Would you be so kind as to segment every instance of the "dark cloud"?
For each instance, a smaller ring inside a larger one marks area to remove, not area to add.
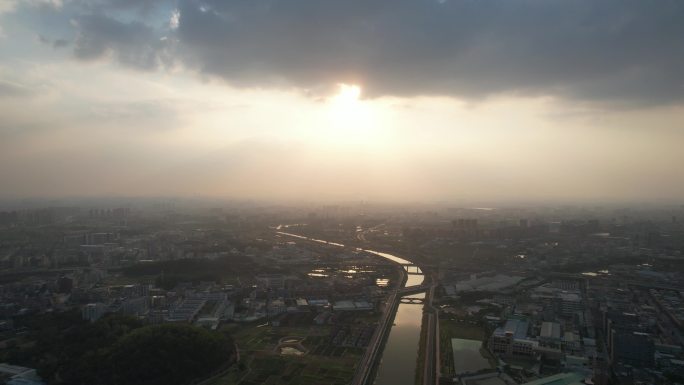
[[[479,98],[498,93],[514,93],[551,95],[588,100],[642,103],[667,103],[684,97],[684,2],[673,0],[654,1],[580,0],[575,1],[503,0],[344,0],[179,0],[180,25],[170,37],[176,42],[173,57],[206,74],[219,76],[236,85],[269,87],[292,86],[314,91],[339,82],[359,82],[368,95],[403,95],[432,94]],[[91,16],[81,19],[81,33],[76,43],[76,55],[81,58],[100,57],[107,50],[114,52],[122,62],[145,68],[153,67],[160,62],[159,55],[171,55],[167,46],[160,44],[154,30],[141,22],[124,23],[103,17]]]
[[[52,44],[54,48],[60,48],[67,47],[70,43],[68,40],[64,39],[55,39]]]
[[[43,44],[51,46],[54,48],[62,48],[66,47],[70,45],[70,41],[65,39],[59,39],[61,38],[54,39],[54,40],[40,34],[39,33],[38,38],[39,42]]]
[[[166,43],[153,28],[139,21],[124,22],[102,15],[97,14],[79,17],[76,22],[79,32],[74,44],[74,53],[77,58],[85,60],[98,59],[112,53],[118,61],[126,65],[141,69],[154,69],[162,64],[164,48]]]
[[[108,11],[136,10],[140,15],[149,16],[150,12],[159,7],[171,5],[175,2],[174,1],[168,0],[71,0],[68,5],[74,7],[93,12]]]
[[[111,8],[141,8],[147,10],[149,10],[163,3],[169,3],[169,0],[103,0],[97,1],[91,1],[94,5],[98,5]]]

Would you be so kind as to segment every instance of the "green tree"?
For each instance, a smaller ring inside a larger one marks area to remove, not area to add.
[[[186,384],[192,380],[208,376],[213,372],[231,364],[233,359],[234,343],[227,337],[218,333],[184,324],[164,324],[144,327],[136,330],[119,340],[104,357],[109,366],[100,372],[100,382],[109,385],[178,385]]]

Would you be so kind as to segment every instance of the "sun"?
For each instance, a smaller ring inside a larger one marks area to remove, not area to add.
[[[355,120],[362,112],[364,106],[361,100],[361,87],[357,85],[341,83],[337,85],[339,91],[327,100],[335,120],[347,123],[351,123],[350,120]]]
[[[358,102],[360,98],[361,94],[361,87],[357,85],[341,83],[338,86],[338,92],[333,98],[334,102],[338,103],[347,104],[352,104]]]
[[[319,142],[335,147],[344,148],[366,148],[374,146],[383,141],[382,134],[384,130],[379,123],[378,114],[379,106],[376,100],[362,98],[362,85],[344,83],[338,83],[336,92],[328,97],[323,105],[324,117],[317,132]]]

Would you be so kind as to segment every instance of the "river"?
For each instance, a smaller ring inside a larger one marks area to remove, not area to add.
[[[378,368],[374,384],[379,385],[413,385],[415,381],[415,375],[418,353],[423,312],[421,304],[405,304],[401,303],[398,307],[394,322],[384,348]],[[362,249],[358,249],[366,252],[375,254],[392,261],[404,264],[412,264],[412,262],[388,253]],[[277,230],[278,234],[336,246],[344,247],[343,244],[316,239]],[[404,286],[421,285],[425,277],[421,274],[410,274]],[[423,298],[424,294],[410,295],[410,297]]]

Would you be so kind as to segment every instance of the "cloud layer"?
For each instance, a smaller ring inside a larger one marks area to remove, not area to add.
[[[126,17],[109,10],[135,6],[130,1],[114,0],[110,3],[97,2],[98,7],[71,7],[85,13],[75,16],[79,31],[74,50],[75,57],[89,59],[110,54],[124,64],[140,68],[151,68],[174,63],[225,79],[233,85],[253,87],[294,87],[314,91],[342,82],[362,83],[367,95],[447,95],[470,99],[503,93],[559,96],[576,99],[645,104],[660,104],[680,100],[684,95],[684,3],[677,1],[626,1],[448,0],[438,1],[416,0],[314,0],[181,0],[177,3],[146,2],[136,8],[164,8],[166,20],[159,20],[140,10]]]
[[[167,194],[274,198],[411,200],[416,199],[622,200],[657,199],[679,202],[684,195],[683,154],[684,2],[678,0],[638,1],[624,0],[165,0],[0,0],[0,196],[131,194]],[[331,88],[340,83],[358,83],[370,99],[360,101],[332,96]]]

